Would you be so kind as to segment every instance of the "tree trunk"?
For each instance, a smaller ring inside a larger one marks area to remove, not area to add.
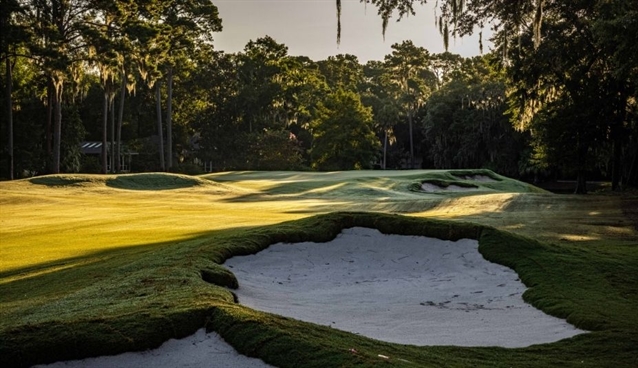
[[[167,168],[170,171],[173,161],[173,155],[172,148],[173,144],[172,139],[172,96],[173,74],[173,70],[171,66],[168,70],[167,83],[167,109],[166,114],[167,136],[166,158],[166,162]]]
[[[110,127],[110,146],[108,147],[110,151],[110,172],[113,173],[115,172],[115,120],[114,107],[115,91],[110,95],[109,101]],[[108,155],[108,149],[107,152]]]
[[[46,144],[47,166],[46,168],[48,172],[52,171],[52,158],[53,154],[52,133],[53,118],[55,106],[55,98],[54,93],[53,82],[49,78],[47,86],[47,107],[45,127]]]
[[[410,147],[410,169],[414,169],[414,157],[413,136],[413,126],[412,111],[408,112],[409,129]]]
[[[634,147],[636,147],[631,164],[628,175],[625,179],[628,186],[638,186],[638,174],[637,176],[638,170],[638,144]]]
[[[586,165],[586,160],[587,148],[582,144],[580,135],[579,133],[577,143],[577,181],[575,190],[574,194],[587,194],[585,171]]]
[[[53,124],[53,155],[52,174],[60,174],[61,150],[61,137],[62,115],[62,105],[63,83],[62,79],[54,82],[55,98],[54,108],[55,114],[55,118]]]
[[[7,102],[8,136],[8,155],[9,163],[8,168],[9,180],[14,180],[14,154],[13,125],[12,102],[12,68],[10,59],[7,54],[5,61],[6,65],[6,90]]]
[[[612,167],[612,190],[616,191],[620,189],[621,172],[621,157],[622,153],[621,146],[621,139],[620,134],[614,131],[619,129],[612,127],[613,150]]]
[[[157,117],[158,139],[159,150],[160,164],[160,170],[165,171],[164,149],[163,140],[163,129],[162,125],[161,104],[161,96],[160,83],[158,80],[156,83],[156,109]]]
[[[126,73],[124,69],[122,69],[121,81],[120,96],[119,105],[118,118],[116,132],[117,135],[116,140],[117,148],[114,153],[115,153],[115,160],[116,164],[115,168],[117,174],[121,172],[121,138],[123,118],[124,106],[124,102],[126,90],[126,84],[127,80]]]
[[[587,194],[586,181],[585,170],[581,169],[579,169],[577,173],[577,181],[575,190],[574,194]]]
[[[103,99],[103,113],[102,136],[101,159],[101,167],[102,165],[101,172],[103,174],[107,174],[108,171],[107,166],[108,165],[107,160],[107,146],[108,138],[107,140],[108,118],[108,94],[105,87]]]
[[[387,129],[384,129],[384,142],[383,161],[383,170],[386,170],[387,166],[386,162],[387,152],[387,144],[388,140],[387,138],[388,134]]]

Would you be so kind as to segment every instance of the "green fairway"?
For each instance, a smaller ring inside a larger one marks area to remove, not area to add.
[[[0,367],[20,367],[38,363],[156,347],[169,338],[186,336],[203,326],[216,331],[241,352],[281,367],[377,366],[528,367],[562,366],[595,367],[638,367],[638,231],[623,209],[638,206],[636,194],[556,195],[488,171],[351,171],[322,173],[300,172],[227,172],[195,177],[167,174],[103,175],[60,175],[0,183]],[[530,289],[523,298],[549,314],[564,318],[578,327],[594,331],[568,340],[520,349],[405,346],[380,342],[344,332],[252,310],[235,303],[228,287],[236,286],[235,277],[219,265],[231,255],[254,253],[277,241],[328,241],[346,226],[374,227],[386,233],[425,235],[445,239],[474,238],[480,241],[480,251],[488,259],[515,269]],[[419,190],[423,182],[472,187],[471,191],[429,193]],[[485,182],[471,177],[476,173],[493,179]],[[392,359],[379,359],[379,353]]]

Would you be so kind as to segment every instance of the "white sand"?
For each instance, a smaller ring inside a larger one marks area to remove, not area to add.
[[[138,368],[142,367],[163,368],[226,368],[230,367],[241,368],[261,368],[272,367],[257,359],[247,357],[239,354],[216,333],[206,333],[204,329],[199,329],[196,334],[180,340],[171,339],[156,349],[140,352],[131,352],[113,356],[105,356],[80,360],[61,362],[48,365],[40,365],[34,367],[43,368]]]
[[[522,347],[535,344],[552,342],[586,332],[577,329],[563,320],[549,316],[525,303],[521,296],[526,289],[514,271],[506,267],[486,261],[478,251],[478,241],[466,239],[454,242],[422,237],[385,235],[376,230],[361,228],[345,229],[334,241],[326,243],[275,244],[255,255],[230,258],[225,264],[238,278],[240,287],[236,292],[240,303],[255,309],[328,326],[385,341],[405,344]]]

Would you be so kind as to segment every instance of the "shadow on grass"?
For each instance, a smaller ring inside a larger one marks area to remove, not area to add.
[[[138,174],[108,175],[92,175],[76,174],[48,175],[29,179],[30,183],[52,187],[71,187],[89,184],[97,184],[119,189],[151,191],[154,190],[167,190],[189,188],[197,186],[213,184],[212,182],[195,177],[184,175],[165,173],[142,173]]]
[[[29,311],[15,309],[0,331],[0,364],[6,367],[28,366],[32,364],[152,348],[171,337],[184,337],[204,325],[218,332],[240,352],[282,367],[377,366],[381,364],[404,364],[395,360],[387,362],[380,359],[379,354],[407,360],[418,366],[476,366],[509,367],[572,366],[576,367],[635,366],[635,348],[638,344],[638,318],[635,313],[638,295],[638,264],[634,262],[635,250],[610,248],[607,255],[594,251],[543,243],[475,224],[368,213],[333,213],[269,226],[217,231],[195,235],[187,241],[144,245],[136,255],[133,249],[99,252],[111,258],[100,260],[98,252],[78,261],[88,264],[9,283],[14,297],[36,284],[53,283],[65,273],[67,279],[88,277],[97,271],[104,279],[79,285],[61,297],[74,302],[65,304],[55,299],[45,303],[34,298],[35,307],[24,304],[34,312],[44,309],[46,314],[41,321],[27,322]],[[452,240],[463,238],[479,239],[481,252],[486,259],[505,265],[517,271],[530,290],[524,294],[525,300],[553,315],[567,319],[579,327],[598,331],[554,344],[538,345],[521,349],[442,347],[418,347],[384,343],[324,327],[254,311],[233,303],[232,296],[226,289],[204,282],[202,270],[208,268],[215,275],[220,263],[231,256],[255,253],[273,243],[306,241],[323,242],[333,239],[342,229],[356,226],[376,228],[384,233],[429,236]],[[63,283],[49,286],[64,291]]]
[[[79,256],[56,260],[16,269],[0,272],[0,301],[10,301],[17,295],[12,295],[12,290],[24,291],[23,296],[35,293],[40,289],[50,289],[54,286],[60,284],[68,285],[60,291],[53,288],[55,292],[70,292],[69,286],[77,284],[81,286],[95,282],[95,280],[112,276],[117,269],[130,263],[139,262],[148,256],[152,258],[154,253],[164,252],[170,247],[178,247],[182,244],[192,244],[188,247],[211,240],[217,237],[225,237],[251,229],[251,227],[238,227],[238,228],[219,230],[194,234],[189,238],[181,240],[119,247],[92,252]],[[79,273],[91,276],[86,278],[78,277]],[[6,279],[12,279],[12,281],[2,281]]]
[[[42,185],[52,187],[75,186],[80,184],[89,183],[92,181],[88,178],[84,178],[79,176],[66,176],[51,175],[47,176],[44,176],[27,179],[33,184]]]
[[[121,175],[114,178],[110,178],[106,180],[106,185],[113,188],[131,190],[166,190],[188,188],[204,185],[205,182],[196,177],[191,177],[183,175],[179,175],[164,173],[143,173],[145,174]]]

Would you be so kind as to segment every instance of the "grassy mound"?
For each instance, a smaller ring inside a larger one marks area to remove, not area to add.
[[[33,184],[51,187],[62,187],[85,186],[90,185],[103,184],[104,180],[103,178],[97,175],[82,175],[62,174],[57,175],[50,175],[35,177],[27,180]]]
[[[624,245],[599,248],[583,248],[568,244],[548,244],[481,225],[451,221],[441,221],[372,213],[332,213],[269,226],[217,231],[175,244],[156,245],[143,249],[117,251],[117,255],[79,267],[44,274],[0,285],[0,304],[10,307],[28,295],[33,300],[29,307],[3,308],[0,320],[0,365],[4,367],[24,367],[34,364],[156,347],[169,337],[184,337],[203,325],[218,332],[240,352],[281,367],[369,367],[381,365],[430,367],[441,366],[541,367],[550,366],[583,367],[635,367],[638,342],[638,318],[635,308],[638,303],[638,248]],[[524,294],[525,300],[553,315],[564,318],[577,326],[594,332],[559,342],[519,349],[447,347],[419,347],[385,343],[329,328],[252,310],[235,303],[232,294],[224,286],[233,287],[237,280],[218,265],[233,255],[253,254],[277,242],[330,241],[343,229],[355,226],[375,228],[384,233],[428,236],[452,240],[463,238],[479,239],[481,252],[487,259],[513,268],[530,289]]]
[[[144,173],[140,174],[119,175],[115,177],[109,178],[105,181],[107,186],[120,189],[135,190],[163,190],[188,188],[210,184],[208,181],[195,177],[184,175],[164,173]]]
[[[51,187],[78,187],[105,186],[113,188],[128,190],[144,190],[148,191],[159,190],[165,190],[189,188],[201,186],[212,186],[216,183],[198,177],[178,174],[164,173],[141,173],[139,174],[105,175],[75,174],[65,174],[41,176],[28,179],[29,183]]]

